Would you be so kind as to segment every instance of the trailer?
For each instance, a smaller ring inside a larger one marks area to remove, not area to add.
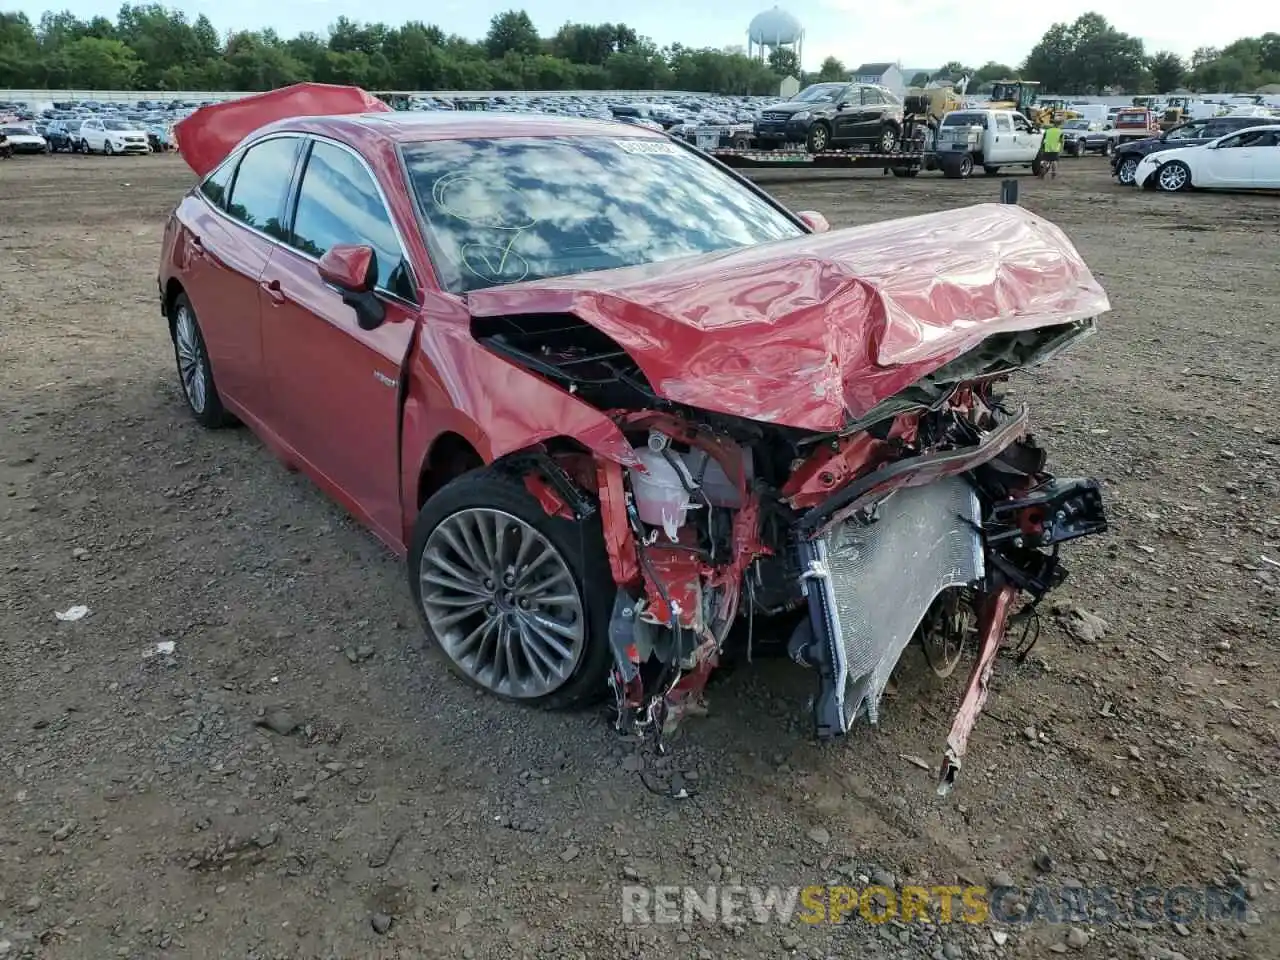
[[[880,169],[885,173],[900,177],[915,177],[923,169],[932,169],[926,162],[927,154],[922,150],[881,152],[869,150],[842,149],[809,153],[802,149],[771,149],[718,147],[705,151],[727,166],[748,169]]]

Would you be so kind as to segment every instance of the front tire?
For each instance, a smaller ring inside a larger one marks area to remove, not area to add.
[[[812,124],[806,140],[806,148],[809,153],[821,153],[828,149],[831,141],[831,131],[826,123],[820,122]]]
[[[615,589],[598,514],[581,522],[548,514],[517,477],[496,467],[484,467],[457,478],[427,500],[417,519],[408,559],[410,589],[428,637],[441,649],[451,670],[471,684],[504,699],[549,709],[575,708],[597,701],[605,692],[612,656],[607,639]]]
[[[1159,168],[1155,175],[1156,185],[1159,190],[1165,192],[1178,192],[1186,190],[1192,186],[1190,169],[1186,164],[1180,161],[1170,161]]]
[[[985,176],[998,176],[1001,167],[995,165],[984,165],[983,169]]]
[[[1117,169],[1117,180],[1121,185],[1130,186],[1134,185],[1136,176],[1136,172],[1140,162],[1138,158],[1134,157],[1126,157],[1120,163]]]
[[[104,154],[107,156],[111,156],[114,154],[114,150],[113,146],[109,140],[104,143]]]
[[[173,306],[172,334],[180,384],[189,410],[196,421],[208,429],[218,429],[232,424],[235,420],[224,408],[216,387],[207,349],[194,309],[184,292],[175,299]]]

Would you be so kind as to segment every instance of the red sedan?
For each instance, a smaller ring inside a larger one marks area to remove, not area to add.
[[[426,630],[461,676],[502,697],[549,706],[577,705],[612,689],[621,729],[661,735],[695,702],[726,645],[784,623],[793,659],[815,670],[814,725],[820,737],[842,736],[860,716],[874,722],[889,675],[913,639],[943,676],[970,646],[975,664],[940,767],[941,790],[951,785],[1016,600],[1037,599],[1062,580],[1058,544],[1106,527],[1097,483],[1052,478],[1023,411],[1001,400],[999,382],[1090,333],[1108,300],[1058,228],[1015,206],[988,205],[833,232],[817,214],[795,214],[708,156],[657,131],[591,120],[482,113],[391,113],[359,90],[305,85],[201,110],[176,130],[183,155],[201,177],[166,225],[158,288],[188,406],[206,428],[244,422],[286,462],[301,469],[407,561],[410,586]]]

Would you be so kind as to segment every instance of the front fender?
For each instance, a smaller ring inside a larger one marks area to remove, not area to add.
[[[417,515],[417,485],[433,443],[443,434],[453,432],[467,441],[486,464],[559,435],[570,437],[601,458],[629,466],[638,462],[620,428],[602,412],[541,378],[482,348],[471,336],[466,321],[457,323],[432,317],[424,321],[407,372],[408,382],[402,414],[401,457],[401,486],[405,528],[410,531]]]

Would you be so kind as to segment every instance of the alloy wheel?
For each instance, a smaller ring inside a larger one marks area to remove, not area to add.
[[[1128,158],[1123,161],[1118,170],[1118,180],[1123,185],[1134,185],[1136,173],[1139,164],[1138,160],[1134,158]]]
[[[208,393],[207,366],[202,343],[198,333],[194,316],[190,309],[184,306],[179,308],[175,321],[175,341],[180,377],[185,395],[193,411],[198,414],[204,413]]]
[[[883,131],[881,137],[881,147],[884,152],[892,152],[895,148],[897,144],[897,139],[896,132],[890,127],[886,127]]]
[[[582,659],[586,644],[586,617],[582,596],[568,561],[544,534],[522,519],[500,510],[473,506],[446,516],[431,532],[424,547],[418,572],[422,607],[432,631],[444,651],[469,678],[494,693],[516,699],[535,699],[555,692],[569,680]]]
[[[812,143],[815,152],[819,152],[827,148],[827,139],[826,128],[822,126],[817,126],[812,133]]]
[[[1179,163],[1170,163],[1161,168],[1158,174],[1158,184],[1164,191],[1175,192],[1181,190],[1186,186],[1188,178],[1188,170]]]

